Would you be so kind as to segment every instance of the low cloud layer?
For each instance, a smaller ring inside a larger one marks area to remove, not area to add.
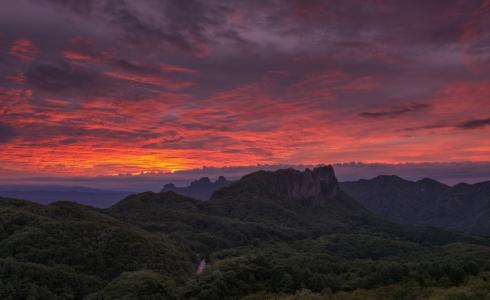
[[[212,167],[193,169],[171,173],[147,173],[134,175],[122,174],[114,176],[80,177],[67,177],[35,176],[35,174],[19,173],[13,173],[9,170],[0,170],[0,179],[3,185],[47,185],[80,186],[103,189],[119,190],[133,192],[152,191],[159,192],[165,183],[173,183],[179,186],[186,186],[192,181],[204,177],[208,177],[215,180],[220,176],[224,176],[231,180],[236,180],[247,174],[260,170],[267,170],[271,171],[286,168],[294,168],[300,170],[316,167],[318,165],[257,165],[253,166],[229,167],[218,168]],[[370,179],[380,175],[396,175],[409,180],[419,180],[425,178],[431,178],[449,185],[453,185],[461,182],[476,183],[490,180],[490,163],[479,163],[461,162],[459,163],[420,163],[386,164],[347,163],[334,165],[336,175],[340,181],[350,181],[362,179]]]

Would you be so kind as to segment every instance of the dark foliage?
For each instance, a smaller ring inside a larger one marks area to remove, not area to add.
[[[459,184],[453,187],[448,186],[431,179],[425,179],[414,182],[406,180],[396,176],[379,176],[373,179],[341,183],[341,188],[347,192],[368,209],[386,219],[402,224],[422,224],[462,231],[471,234],[490,236],[490,182],[484,182],[476,184]]]

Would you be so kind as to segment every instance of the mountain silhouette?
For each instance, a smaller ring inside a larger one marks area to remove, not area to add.
[[[362,180],[350,182],[344,182],[339,185],[348,193],[366,208],[386,219],[403,224],[419,224],[430,225],[444,228],[460,230],[471,234],[490,235],[490,182],[485,182],[474,184],[459,184],[452,187],[428,178],[417,181],[409,181],[396,176],[379,176],[370,180]]]
[[[171,183],[166,184],[161,191],[166,192],[170,191],[178,193],[185,196],[192,197],[196,199],[205,201],[208,200],[214,191],[227,186],[233,182],[227,180],[224,176],[220,176],[217,180],[213,182],[207,177],[203,177],[198,180],[191,182],[189,186],[182,187],[178,187]]]

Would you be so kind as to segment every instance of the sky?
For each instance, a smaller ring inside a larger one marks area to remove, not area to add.
[[[207,167],[220,169],[227,166],[288,165],[308,165],[351,162],[380,163],[387,165],[437,163],[461,166],[468,173],[468,166],[490,162],[490,0],[412,0],[277,1],[147,0],[2,0],[0,11],[0,177],[73,178],[179,172]]]

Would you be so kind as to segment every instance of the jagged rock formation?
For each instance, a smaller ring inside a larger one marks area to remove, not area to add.
[[[242,184],[247,181],[262,181],[257,183],[257,188],[267,182],[268,187],[261,187],[262,192],[268,191],[271,194],[285,196],[289,198],[294,198],[309,199],[312,205],[317,206],[321,206],[324,200],[335,197],[339,191],[338,183],[334,170],[332,166],[325,166],[312,169],[314,170],[307,169],[303,172],[293,169],[284,169],[273,172],[259,171],[245,176],[241,181]],[[214,192],[224,187],[231,185],[235,181],[230,181],[221,175],[214,183],[208,177],[204,177],[198,180],[193,181],[189,186],[183,187],[178,187],[171,183],[165,185],[161,192],[167,192],[171,191],[186,196],[205,201],[209,199]]]
[[[274,199],[280,200],[283,202],[287,199],[295,199],[292,201],[300,202],[306,205],[314,207],[325,205],[326,201],[333,199],[339,194],[339,188],[337,179],[332,166],[325,166],[312,169],[314,170],[307,169],[303,172],[295,169],[284,169],[273,172],[261,171],[253,173],[243,177],[236,185],[241,186],[256,194],[266,195]],[[218,196],[223,191],[218,191]]]
[[[283,194],[290,198],[309,199],[311,206],[322,206],[324,202],[337,196],[339,192],[338,182],[332,166],[314,168],[313,170],[307,169],[303,172],[291,169],[280,171],[276,174],[275,178],[276,182],[272,185],[276,188],[275,192],[279,195]]]
[[[298,226],[309,227],[312,221],[322,224],[324,230],[332,230],[336,228],[344,228],[356,224],[374,221],[370,213],[346,194],[340,190],[332,165],[310,169],[303,171],[292,169],[283,169],[272,172],[268,171],[258,171],[245,176],[235,183],[215,192],[207,203],[209,209],[215,213],[234,217],[242,220],[258,222],[278,223],[293,227]]]
[[[271,213],[276,213],[286,207],[300,206],[316,208],[327,207],[344,210],[349,207],[355,211],[359,211],[357,201],[364,207],[378,215],[391,221],[402,224],[419,224],[459,230],[473,234],[490,235],[490,182],[475,184],[459,184],[453,187],[448,186],[430,178],[426,178],[415,182],[405,180],[397,176],[379,176],[371,180],[362,180],[351,182],[338,182],[333,167],[325,166],[303,171],[292,169],[278,170],[274,172],[258,171],[245,176],[234,184],[223,177],[214,182],[205,177],[193,182],[187,187],[177,187],[172,184],[167,184],[161,192],[171,191],[201,200],[208,200],[215,191],[214,202],[223,202],[219,199],[248,195],[247,201],[260,196],[272,200],[267,203],[261,203],[263,210],[266,205]],[[348,192],[356,201],[346,197],[342,191]],[[281,207],[274,209],[270,206],[279,203]],[[228,210],[236,212],[236,207]],[[339,197],[344,199],[338,202]]]
[[[185,196],[192,197],[196,199],[204,201],[208,200],[214,191],[223,187],[230,185],[233,181],[228,181],[224,176],[220,176],[217,180],[213,182],[207,177],[202,177],[201,179],[191,182],[189,186],[183,187],[176,187],[173,183],[165,184],[161,192],[168,192],[170,191],[178,193]]]

